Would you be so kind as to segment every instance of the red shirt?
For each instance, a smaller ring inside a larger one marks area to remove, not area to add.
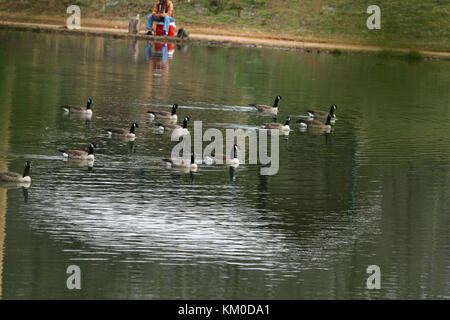
[[[159,14],[164,13],[174,18],[174,7],[172,1],[171,2],[170,0],[161,4],[159,1],[156,3],[153,11],[152,14]]]

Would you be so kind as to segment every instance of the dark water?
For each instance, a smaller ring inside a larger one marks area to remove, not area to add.
[[[0,297],[7,299],[37,298],[204,299],[309,299],[450,298],[450,141],[449,62],[385,60],[373,56],[313,54],[277,50],[209,47],[205,46],[176,47],[173,56],[160,58],[152,44],[150,55],[144,42],[0,31],[0,170],[22,171],[26,158],[33,162],[31,188],[0,188]],[[154,131],[146,112],[150,108],[168,109],[172,103],[180,104],[179,115],[203,121],[203,128],[254,128],[271,119],[252,112],[247,103],[271,103],[276,95],[282,95],[279,120],[304,114],[309,107],[327,108],[332,103],[338,104],[338,119],[331,134],[301,132],[294,121],[289,137],[280,137],[280,168],[277,176],[260,176],[260,165],[241,164],[232,179],[226,167],[201,165],[193,175],[167,169],[160,159],[169,156],[175,141]],[[63,161],[58,148],[86,149],[91,140],[98,144],[94,168]],[[83,104],[89,96],[94,99],[92,120],[64,115],[59,104]],[[111,126],[128,128],[134,120],[140,124],[134,143],[108,137],[103,130]],[[66,289],[67,266],[78,265],[81,269],[81,291]],[[381,269],[381,290],[366,289],[367,266],[378,265]]]

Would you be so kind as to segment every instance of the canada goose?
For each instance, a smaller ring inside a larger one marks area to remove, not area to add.
[[[172,110],[171,112],[167,111],[162,111],[158,110],[152,111],[148,111],[150,117],[153,118],[161,119],[176,120],[178,119],[176,112],[177,112],[178,106],[179,105],[175,104],[172,106]]]
[[[327,117],[326,123],[316,120],[307,120],[301,119],[297,121],[300,125],[301,128],[308,128],[327,129],[331,129],[331,124],[330,126],[331,121],[331,117],[330,113]]]
[[[268,129],[276,129],[284,131],[289,131],[290,129],[289,125],[290,123],[290,117],[288,116],[284,124],[276,122],[268,123],[264,123],[260,126],[263,128]]]
[[[278,104],[282,97],[278,95],[279,96],[276,96],[274,103],[272,107],[271,106],[255,104],[249,104],[249,106],[255,107],[257,110],[262,112],[276,114],[278,111]]]
[[[195,162],[194,152],[192,152],[190,161],[186,159],[180,158],[167,158],[161,159],[165,162],[168,163],[171,167],[175,167],[188,168],[193,171],[197,170],[198,167],[196,163]]]
[[[94,148],[98,148],[97,147],[95,143],[91,143],[89,146],[88,152],[83,151],[79,150],[62,149],[58,150],[64,155],[62,156],[73,159],[88,160],[94,160]]]
[[[135,123],[132,123],[130,128],[129,131],[125,129],[121,128],[109,128],[104,131],[107,131],[109,135],[125,137],[134,138],[135,136],[135,128],[139,128],[139,127],[138,123],[134,122]]]
[[[66,112],[73,113],[81,113],[87,115],[92,115],[92,112],[91,105],[93,101],[92,98],[88,98],[86,107],[77,106],[67,105],[61,106]]]
[[[309,116],[312,117],[325,118],[330,114],[332,118],[336,118],[335,111],[336,109],[337,111],[337,105],[334,104],[330,106],[330,108],[329,112],[324,111],[320,110],[307,110]]]
[[[231,167],[235,168],[239,166],[239,160],[237,157],[237,152],[239,149],[236,143],[235,145],[234,143],[232,153],[232,157],[225,155],[219,154],[215,154],[215,150],[214,149],[211,155],[212,156],[206,156],[204,160],[205,164],[206,164],[210,165],[214,163],[221,164],[225,164]]]
[[[14,172],[8,172],[0,173],[0,181],[5,182],[25,183],[29,183],[31,182],[30,171],[31,167],[31,163],[28,159],[26,162],[24,171],[22,175],[18,173]]]
[[[183,126],[181,126],[177,124],[169,124],[159,123],[155,124],[156,126],[162,130],[169,131],[177,131],[175,132],[181,135],[182,134],[186,134],[189,132],[187,128],[187,122],[191,120],[187,115],[183,120]]]

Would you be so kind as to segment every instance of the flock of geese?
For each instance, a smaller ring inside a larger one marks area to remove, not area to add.
[[[186,115],[183,119],[183,125],[176,124],[178,117],[177,115],[178,105],[174,104],[170,112],[163,110],[152,110],[148,112],[151,121],[158,120],[155,124],[158,130],[172,132],[172,135],[184,136],[189,133],[187,125],[191,119]],[[298,120],[299,125],[301,130],[311,129],[325,131],[329,131],[337,118],[335,114],[337,107],[334,103],[328,112],[321,110],[307,110],[308,114],[308,118]],[[204,159],[205,164],[224,164],[234,168],[239,167],[239,161],[237,157],[238,147],[235,143],[229,156],[225,155],[212,153]],[[28,159],[26,162],[23,174],[12,172],[0,172],[0,182],[25,183],[31,183],[30,170],[31,172],[31,163]],[[93,142],[89,144],[88,151],[68,149],[61,149],[59,150],[65,158],[73,159],[94,161],[94,150],[98,146]],[[187,169],[191,171],[197,170],[194,153],[192,151],[190,160],[182,158],[165,158],[161,160],[165,162],[171,167],[178,167]],[[138,123],[133,122],[129,130],[121,128],[109,128],[105,130],[110,136],[117,136],[126,138],[130,140],[134,140],[136,135],[135,129],[139,127]],[[72,114],[79,114],[88,117],[92,116],[92,107],[93,99],[89,98],[85,107],[79,106],[66,105],[62,106],[65,112]],[[259,112],[272,115],[277,116],[279,101],[283,98],[280,96],[276,96],[273,106],[257,104],[248,104]],[[290,130],[290,116],[287,116],[284,123],[275,122],[263,123],[260,128],[278,130],[282,133],[287,134]]]

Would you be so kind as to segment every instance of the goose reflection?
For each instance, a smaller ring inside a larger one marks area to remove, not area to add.
[[[28,192],[29,186],[28,187],[22,186],[22,192],[25,204],[26,203],[28,202],[28,196],[29,196]]]
[[[29,188],[31,185],[31,181],[29,182],[6,182],[0,181],[0,188],[5,188],[3,189],[11,190],[25,188]]]
[[[89,125],[90,127],[90,122],[92,118],[92,113],[64,113],[63,115],[69,118],[69,119],[78,120],[84,120],[86,121],[86,125]]]
[[[331,135],[332,137],[332,133],[330,132],[326,132],[324,133],[325,137],[325,144],[331,143],[332,142]]]
[[[21,189],[22,191],[23,196],[25,204],[27,201],[28,203],[28,190],[31,186],[31,182],[0,182],[0,188],[2,188],[8,190],[16,190]]]
[[[229,169],[229,180],[232,184],[233,183],[237,181],[237,169],[234,167],[230,166]]]
[[[88,169],[88,171],[92,171],[92,169],[94,165],[95,160],[80,159],[68,158],[64,160],[66,163],[67,167],[87,167]]]
[[[129,152],[132,153],[136,153],[136,147],[134,139],[129,141],[128,140]]]

